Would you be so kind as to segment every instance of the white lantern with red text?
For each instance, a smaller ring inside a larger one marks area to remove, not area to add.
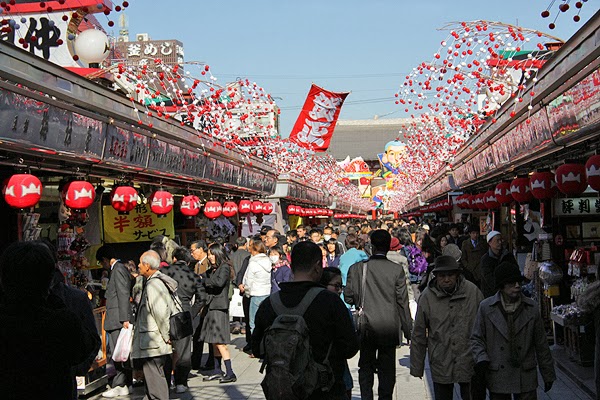
[[[265,202],[264,204],[263,202],[263,214],[268,215],[272,213],[274,209],[274,208],[273,204],[269,202]]]
[[[235,202],[231,201],[227,201],[223,204],[222,211],[223,215],[228,218],[236,215],[238,211],[238,207]]]
[[[591,188],[597,191],[600,191],[600,155],[592,155],[587,161],[585,165],[586,171],[587,181]]]
[[[200,211],[201,205],[200,200],[197,196],[193,195],[187,195],[182,198],[180,206],[180,210],[182,214],[188,217],[192,217],[197,215]]]
[[[95,190],[92,184],[86,181],[73,181],[66,184],[63,189],[64,202],[66,206],[78,212],[86,209],[91,206],[95,198]]]
[[[42,190],[42,183],[38,178],[30,174],[14,174],[4,182],[3,193],[6,202],[13,208],[22,209],[33,207],[38,203],[41,198]]]
[[[583,193],[587,187],[586,172],[586,168],[584,164],[570,163],[566,163],[557,168],[555,173],[557,188],[563,193],[567,195],[577,195]]]
[[[169,213],[173,209],[174,203],[174,199],[172,194],[167,191],[161,190],[157,190],[151,194],[150,199],[150,207],[152,212],[156,214],[160,217],[162,217]]]
[[[137,205],[139,200],[139,196],[135,188],[131,186],[116,186],[112,191],[110,195],[111,203],[114,209],[121,213],[127,213],[134,209]]]
[[[539,200],[548,199],[554,197],[557,191],[557,189],[554,178],[554,174],[548,171],[543,171],[534,173],[530,177],[530,184],[531,192],[534,197]]]
[[[218,201],[210,200],[205,204],[203,212],[206,217],[210,219],[214,219],[219,217],[222,213],[222,206]]]

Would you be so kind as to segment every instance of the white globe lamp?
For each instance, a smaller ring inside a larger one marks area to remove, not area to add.
[[[94,29],[88,29],[78,34],[74,44],[74,49],[76,54],[83,63],[87,64],[92,68],[99,68],[99,64],[109,55],[110,47],[109,41],[107,35],[102,31]]]

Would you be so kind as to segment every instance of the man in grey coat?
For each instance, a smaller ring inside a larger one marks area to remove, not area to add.
[[[405,337],[410,341],[412,326],[412,319],[410,314],[406,281],[404,270],[395,263],[387,259],[386,255],[390,248],[391,238],[390,234],[384,230],[374,230],[370,238],[373,250],[373,254],[367,262],[364,292],[362,288],[363,262],[356,263],[349,268],[346,287],[344,293],[344,301],[358,308],[361,304],[361,297],[364,296],[364,306],[363,311],[366,318],[366,325],[365,332],[361,335],[359,367],[359,380],[362,399],[373,399],[374,374],[377,370],[379,384],[378,393],[381,400],[392,399],[395,382],[396,347],[399,343],[399,331],[401,326]]]
[[[495,268],[495,278],[497,293],[481,302],[471,337],[472,348],[477,372],[485,375],[486,384],[491,400],[508,400],[514,395],[518,395],[520,400],[532,400],[537,398],[538,375],[537,366],[544,382],[544,392],[550,390],[556,378],[553,360],[548,344],[542,318],[536,303],[521,294],[521,284],[523,278],[517,265],[509,262],[503,262]]]
[[[435,258],[434,277],[420,296],[412,336],[410,358],[410,375],[422,378],[424,371],[426,351],[429,353],[429,362],[436,400],[453,400],[454,383],[459,383],[462,400],[471,400],[471,380],[474,374],[474,365],[470,342],[470,336],[479,305],[483,298],[481,291],[461,274],[460,266],[454,257],[446,255]]]
[[[109,280],[106,291],[106,314],[104,324],[104,328],[109,336],[109,344],[112,352],[114,350],[121,328],[128,328],[133,316],[130,300],[131,284],[131,275],[127,268],[117,258],[115,250],[111,246],[104,245],[97,250],[96,254],[96,258],[105,270],[109,270]],[[103,397],[112,398],[129,394],[129,387],[132,383],[132,370],[126,367],[124,363],[118,362],[114,362],[117,373],[113,379],[111,389],[103,393]]]

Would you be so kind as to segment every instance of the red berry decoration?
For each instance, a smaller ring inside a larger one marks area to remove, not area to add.
[[[546,10],[542,12],[541,15],[544,18],[546,18],[550,16],[550,12],[547,10]]]
[[[559,4],[559,9],[561,12],[565,12],[568,11],[569,7],[569,4],[568,3],[564,3],[560,5]]]
[[[575,15],[573,18],[574,22],[579,22],[581,18],[580,17],[579,15]]]

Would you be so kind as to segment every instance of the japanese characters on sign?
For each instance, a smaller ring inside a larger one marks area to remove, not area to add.
[[[145,168],[148,160],[148,137],[111,125],[107,125],[107,129],[106,146],[104,154],[105,161],[119,164],[126,168],[137,170],[141,170]]]
[[[127,42],[121,42],[117,43],[117,49],[127,61],[131,64],[154,66],[154,59],[160,58],[165,64],[169,65],[180,64],[184,62],[184,52],[183,45],[180,41],[174,40],[165,40],[155,41],[145,40],[147,41]]]
[[[600,215],[600,198],[594,197],[589,198],[558,198],[554,199],[554,207],[555,215],[560,216],[571,216]]]
[[[155,214],[151,212],[149,204],[139,204],[127,215],[121,215],[111,206],[103,206],[104,239],[106,243],[114,243],[135,242],[152,241],[157,235],[163,235],[174,239],[173,212],[168,213],[164,218],[160,218]]]

